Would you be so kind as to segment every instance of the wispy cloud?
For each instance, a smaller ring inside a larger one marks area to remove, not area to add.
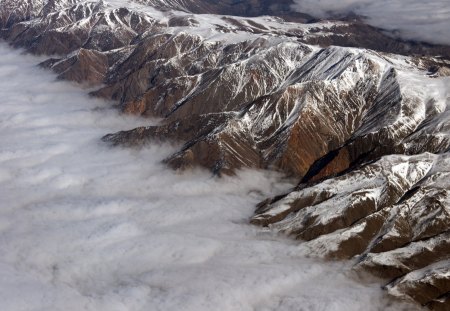
[[[369,0],[345,0],[341,1],[333,0],[295,0],[296,4],[292,7],[296,10],[310,14],[317,17],[325,17],[351,13],[352,12],[366,17],[367,22],[371,25],[392,31],[397,35],[405,39],[410,39],[434,43],[450,45],[450,2],[447,0],[432,0],[428,1],[412,0],[381,0],[377,1]]]

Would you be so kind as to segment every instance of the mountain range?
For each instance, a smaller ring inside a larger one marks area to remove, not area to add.
[[[339,20],[319,20],[307,14],[292,12],[290,0],[276,2],[260,0],[239,1],[179,0],[94,1],[74,0],[2,0],[0,8],[1,37],[15,47],[30,53],[49,56],[41,65],[57,73],[59,78],[94,87],[91,95],[114,101],[123,113],[159,118],[159,125],[106,134],[101,140],[113,146],[138,147],[150,142],[173,141],[180,143],[180,149],[164,161],[178,171],[201,165],[217,175],[232,174],[243,168],[275,170],[298,180],[298,185],[289,192],[260,202],[250,222],[304,241],[314,255],[332,259],[352,259],[355,270],[375,275],[391,295],[413,300],[434,310],[450,310],[450,46],[402,40],[385,31],[367,25],[360,16],[347,16]]]

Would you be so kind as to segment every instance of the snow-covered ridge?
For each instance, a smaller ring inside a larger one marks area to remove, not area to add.
[[[188,27],[180,26],[183,30],[192,34],[202,34],[205,39],[216,40],[225,38],[229,40],[245,40],[242,34],[246,34],[248,39],[253,34],[260,36],[269,35],[278,35],[284,32],[296,31],[305,35],[320,32],[321,37],[337,25],[347,25],[343,23],[337,22],[333,23],[329,22],[302,25],[295,23],[289,23],[277,18],[272,17],[248,18],[205,14],[193,16],[192,14],[181,11],[161,11],[152,6],[142,4],[137,1],[110,0],[106,1],[88,0],[73,0],[69,1],[61,0],[20,2],[9,0],[4,0],[5,4],[1,7],[2,21],[5,25],[9,23],[15,23],[8,17],[21,16],[24,21],[31,20],[31,22],[48,24],[50,20],[64,21],[67,27],[75,23],[82,24],[89,24],[86,20],[92,18],[92,15],[101,11],[112,17],[106,21],[107,26],[113,28],[117,27],[121,19],[117,17],[117,10],[126,8],[135,14],[157,20],[163,24],[170,24],[170,20],[179,19],[179,22],[187,22],[191,17],[193,21]],[[64,16],[51,17],[48,15],[65,14],[77,12],[76,20],[70,15],[68,19]],[[68,31],[60,25],[52,25],[52,29],[58,29],[62,31]],[[178,29],[167,29],[174,34]],[[84,15],[79,11],[85,9]],[[224,32],[228,36],[221,36]]]

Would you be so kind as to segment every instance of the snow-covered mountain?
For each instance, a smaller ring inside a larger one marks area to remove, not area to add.
[[[56,71],[60,78],[97,86],[93,95],[117,101],[123,112],[162,118],[161,124],[107,135],[102,139],[113,144],[132,146],[155,140],[177,140],[185,145],[165,161],[176,170],[201,164],[218,174],[232,174],[239,168],[274,169],[298,178],[299,185],[290,192],[262,202],[251,222],[306,240],[311,252],[321,256],[355,259],[355,268],[370,272],[386,280],[388,291],[397,296],[407,297],[436,310],[448,310],[450,302],[450,249],[448,233],[450,226],[449,181],[450,119],[450,47],[398,41],[359,21],[317,21],[306,24],[307,15],[290,16],[290,22],[284,20],[290,0],[271,7],[268,1],[170,1],[149,0],[131,1],[99,1],[65,0],[31,1],[3,0],[0,10],[1,36],[13,45],[34,53],[52,56],[41,65]],[[276,16],[247,17],[269,13]]]

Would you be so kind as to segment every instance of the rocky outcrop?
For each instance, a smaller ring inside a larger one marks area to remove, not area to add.
[[[217,174],[233,174],[238,168],[257,168],[278,170],[299,180],[298,186],[290,192],[264,201],[259,205],[251,222],[304,240],[314,254],[331,258],[355,260],[355,270],[369,272],[386,280],[386,289],[394,296],[407,297],[436,310],[449,309],[449,219],[450,131],[449,98],[450,48],[396,40],[359,21],[325,21],[306,24],[283,21],[280,16],[289,15],[290,20],[301,21],[310,20],[308,16],[286,14],[287,0],[270,7],[267,1],[170,1],[148,0],[128,3],[125,9],[120,2],[70,0],[22,1],[4,0],[0,8],[1,37],[31,53],[52,55],[41,65],[56,72],[60,78],[98,87],[91,95],[115,100],[122,112],[161,118],[160,124],[106,135],[103,140],[113,145],[138,146],[151,141],[177,140],[182,147],[164,161],[176,170],[200,165]],[[197,15],[192,13],[226,13],[244,16]],[[264,13],[279,17],[248,17]]]
[[[252,220],[254,224],[266,226],[305,241],[312,253],[330,258],[353,259],[356,263],[355,269],[369,272],[387,281],[386,289],[395,296],[407,297],[438,310],[445,310],[449,306],[447,297],[450,285],[448,272],[450,267],[450,207],[449,202],[450,159],[447,155],[435,155],[426,153],[414,156],[391,155],[340,176],[314,184],[301,184],[290,193],[262,202]]]

